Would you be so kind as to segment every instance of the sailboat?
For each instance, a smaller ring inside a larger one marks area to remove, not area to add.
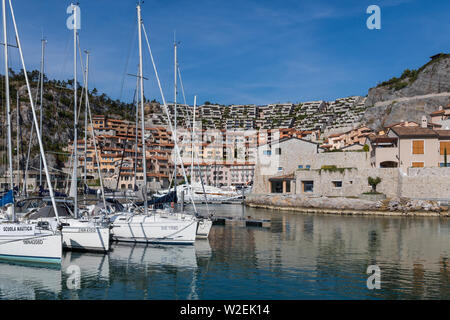
[[[109,251],[110,243],[110,230],[108,225],[100,224],[88,219],[82,219],[79,215],[77,186],[78,154],[78,133],[77,126],[78,118],[77,113],[78,109],[77,104],[77,67],[78,29],[76,16],[78,12],[77,6],[72,5],[74,16],[73,32],[74,52],[74,152],[73,171],[71,185],[71,196],[74,201],[66,201],[62,210],[69,209],[68,207],[73,203],[73,212],[61,219],[62,225],[62,232],[63,248],[71,250],[77,250],[101,252]],[[54,215],[56,215],[55,210],[45,207],[36,213],[27,217],[31,221],[47,222],[52,226],[55,222]],[[87,71],[84,80],[87,93]],[[88,105],[86,98],[86,109]]]
[[[70,196],[73,197],[73,218],[68,218],[63,220],[63,227],[62,231],[63,237],[63,248],[90,251],[109,251],[109,246],[110,230],[108,226],[100,225],[88,219],[82,219],[79,217],[78,198],[77,184],[78,158],[78,135],[77,124],[78,120],[77,113],[77,67],[78,29],[76,16],[78,13],[77,6],[72,5],[74,16],[74,77],[74,151],[73,172],[71,184],[72,187]],[[87,75],[88,65],[86,65],[86,73],[84,78],[86,94],[88,89],[87,84]],[[86,98],[86,108],[89,106]]]
[[[184,105],[187,105],[181,77],[181,73],[179,70],[177,52],[177,42],[174,40],[174,127],[173,131],[169,112],[160,86],[160,90],[169,126],[173,136],[175,156],[174,163],[174,186],[173,191],[169,190],[165,195],[167,197],[172,194],[174,194],[176,199],[182,199],[181,210],[184,215],[184,195],[186,190],[190,198],[193,208],[193,212],[190,214],[192,219],[194,219],[198,221],[196,233],[196,239],[207,239],[212,226],[212,220],[208,217],[201,217],[198,213],[195,204],[195,194],[191,184],[182,185],[177,192],[177,160],[179,159],[182,172],[185,181],[188,182],[187,176],[185,170],[178,145],[177,132],[177,93],[178,95],[177,85],[178,75],[180,82],[184,99]],[[192,141],[194,144],[195,130],[195,118],[196,96],[194,98],[194,115],[192,133]],[[154,65],[153,58],[147,36],[144,29],[144,33],[146,37],[148,48]],[[177,217],[177,213],[170,210],[165,210],[174,217]],[[203,183],[201,179],[202,185],[203,193],[206,201],[206,195]],[[174,209],[177,210],[177,204],[175,204]],[[156,75],[157,75],[155,64],[154,66]],[[194,157],[192,153],[192,165]]]
[[[196,235],[196,239],[207,239],[209,235],[212,225],[212,220],[208,217],[200,217],[197,213],[195,205],[196,196],[202,195],[204,197],[208,213],[209,216],[209,211],[205,188],[202,177],[200,176],[201,185],[196,188],[194,187],[192,182],[193,176],[194,161],[195,129],[195,122],[196,96],[194,96],[194,106],[192,130],[192,136],[191,140],[192,146],[191,150],[192,154],[191,173],[191,180],[189,184],[186,175],[185,178],[186,184],[180,186],[177,192],[177,155],[175,156],[174,175],[174,187],[172,192],[170,188],[165,194],[167,195],[174,191],[176,196],[175,199],[182,199],[182,208],[184,208],[184,195],[186,191],[189,193],[194,209],[194,215],[198,221],[198,225]],[[175,40],[174,45],[174,68],[175,72],[174,91],[174,113],[175,117],[174,125],[175,129],[173,134],[174,136],[174,142],[177,146],[177,136],[176,132],[177,124],[177,79],[179,75],[184,99],[184,105],[187,105],[185,97],[183,83],[182,85],[181,73],[179,69],[177,55],[177,44]],[[184,166],[182,161],[179,162],[184,172]],[[189,114],[187,114],[189,122]],[[170,122],[170,118],[168,118],[169,124]],[[196,159],[198,163],[197,156]]]
[[[10,189],[0,200],[0,204],[7,207],[6,211],[11,214],[8,221],[0,223],[0,259],[14,261],[38,262],[56,264],[61,264],[62,250],[61,242],[62,238],[59,228],[59,219],[57,213],[56,216],[57,223],[53,229],[47,225],[17,222],[15,210],[14,188],[12,164],[13,160],[12,155],[11,123],[10,112],[9,77],[8,52],[6,13],[6,0],[2,0],[3,37],[5,69],[5,91],[7,111],[8,141],[8,160],[10,183]],[[11,1],[9,1],[10,9],[18,48],[23,69],[32,110],[33,118],[36,130],[39,128],[27,73],[24,61],[23,54],[13,9]],[[55,209],[56,205],[50,180],[41,137],[37,133],[40,152],[50,192],[51,202]]]
[[[139,43],[139,66],[140,98],[141,120],[142,151],[143,181],[143,213],[131,212],[126,212],[115,214],[110,218],[112,229],[112,239],[117,241],[130,242],[156,243],[171,244],[194,244],[196,237],[197,223],[199,222],[192,215],[184,214],[179,214],[175,216],[169,214],[163,210],[156,210],[152,212],[148,211],[147,174],[145,128],[144,105],[143,76],[142,39],[142,32],[143,24],[141,16],[141,7],[139,2],[137,8],[137,16]]]

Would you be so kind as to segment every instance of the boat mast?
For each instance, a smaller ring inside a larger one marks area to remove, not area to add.
[[[7,120],[7,125],[8,157],[8,161],[10,180],[10,187],[12,191],[14,189],[13,176],[13,166],[12,147],[11,124],[10,96],[9,87],[9,73],[8,54],[8,50],[6,16],[6,0],[2,0],[3,26],[4,48],[5,73],[5,89]],[[12,220],[15,221],[16,219],[14,202],[13,201],[12,210]]]
[[[73,68],[74,74],[74,145],[74,161],[73,163],[74,167],[73,171],[72,184],[75,184],[74,203],[74,217],[78,219],[78,201],[77,178],[78,156],[78,143],[77,120],[77,26],[77,11],[76,6],[73,6],[74,18],[73,38],[74,44],[74,64]]]
[[[142,47],[142,34],[141,27],[142,29],[141,9],[140,2],[137,6],[138,24],[139,48],[139,72],[138,76],[140,81],[140,93],[141,115],[141,124],[142,146],[142,156],[144,185],[143,187],[144,209],[144,213],[148,215],[147,192],[147,175],[146,152],[145,127],[144,110],[143,84],[143,70]]]
[[[41,39],[41,58],[40,79],[40,121],[39,134],[42,139],[42,132],[43,112],[42,106],[43,104],[43,90],[44,70],[44,50],[46,41],[45,39]],[[40,156],[39,163],[39,185],[42,186],[42,159]]]
[[[47,182],[49,189],[50,196],[55,215],[59,224],[59,217],[54,196],[53,189],[50,178],[41,137],[38,133],[38,122],[36,114],[29,81],[25,63],[24,61],[22,49],[18,31],[15,19],[13,8],[10,0],[9,1],[10,8],[17,44],[17,48],[18,46],[21,61],[26,83],[33,117],[34,124],[36,128],[39,147],[41,156],[43,160],[43,165],[46,176]],[[5,6],[5,0],[3,0],[3,9]],[[6,48],[6,41],[5,46]]]
[[[194,155],[194,151],[195,145],[194,147],[195,128],[195,119],[196,105],[196,101],[197,97],[195,94],[194,99],[194,103],[193,120],[192,129],[191,148],[191,184],[192,186],[194,175]]]
[[[19,95],[17,90],[16,105],[17,103],[16,112],[17,117],[16,122],[17,126],[16,127],[16,154],[17,160],[16,158],[17,164],[16,174],[17,178],[18,193],[20,194],[20,163],[19,144],[19,133],[20,129],[19,116]]]
[[[135,135],[135,149],[134,170],[134,186],[133,190],[136,190],[137,183],[136,182],[137,172],[137,168],[138,148],[138,135],[139,115],[139,77],[136,77],[136,83],[135,98],[134,96],[135,102],[135,114]],[[139,71],[138,69],[138,73],[139,75]]]
[[[174,138],[175,140],[174,142],[176,145],[177,141],[177,45],[175,35],[174,38],[174,117],[175,121],[174,126]],[[174,166],[174,190],[176,198],[174,199],[177,199],[177,158],[175,155]],[[176,204],[174,210],[176,211]]]
[[[88,118],[87,112],[88,108],[88,81],[89,61],[89,51],[85,50],[86,56],[86,64],[85,85],[85,92],[86,96],[85,103],[85,111],[84,115],[85,119],[85,127],[84,152],[84,185],[87,185],[87,138]]]

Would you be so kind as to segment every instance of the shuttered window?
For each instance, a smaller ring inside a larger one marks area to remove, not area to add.
[[[413,144],[413,148],[412,153],[415,154],[424,154],[424,141],[422,140],[417,140],[412,142]]]
[[[445,148],[447,151],[447,155],[449,155],[450,157],[450,141],[443,141],[441,142],[440,143],[440,155],[444,155],[445,153]]]
[[[412,167],[424,167],[424,163],[422,162],[413,162],[412,165]]]

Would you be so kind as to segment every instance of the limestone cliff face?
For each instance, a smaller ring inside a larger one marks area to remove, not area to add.
[[[402,121],[413,121],[420,122],[422,116],[437,110],[440,105],[444,106],[450,104],[450,55],[442,54],[439,56],[435,57],[426,64],[417,70],[410,71],[410,70],[405,71],[400,78],[394,78],[388,81],[383,82],[378,86],[370,89],[368,95],[365,105],[368,108],[363,117],[362,122],[374,129],[381,129],[382,126]]]

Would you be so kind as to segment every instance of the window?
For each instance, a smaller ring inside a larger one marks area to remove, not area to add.
[[[424,140],[416,140],[412,142],[412,153],[415,154],[424,154]]]
[[[271,192],[274,193],[281,193],[283,192],[283,188],[282,183],[281,181],[274,181],[272,182],[271,183]]]
[[[413,162],[412,165],[412,167],[424,167],[424,162]]]
[[[290,193],[291,191],[291,182],[290,181],[286,181],[286,193]]]
[[[276,148],[275,152],[276,150],[275,154],[280,155],[281,155],[281,148]]]
[[[299,165],[298,168],[299,169],[303,169],[303,165]]]
[[[445,148],[447,151],[447,155],[449,155],[450,157],[450,141],[443,141],[441,142],[440,143],[440,155],[444,155],[445,153]]]
[[[310,169],[310,165],[306,165],[306,169]]]
[[[342,186],[342,181],[332,181],[333,186],[336,188],[341,188]]]
[[[283,169],[283,167],[278,167],[278,171],[282,171]]]
[[[439,163],[439,167],[450,167],[450,163],[444,164],[446,163]]]
[[[271,155],[271,150],[267,150],[263,151],[263,154],[266,155]]]
[[[312,181],[302,181],[302,188],[303,192],[313,192],[313,190],[314,182]]]

